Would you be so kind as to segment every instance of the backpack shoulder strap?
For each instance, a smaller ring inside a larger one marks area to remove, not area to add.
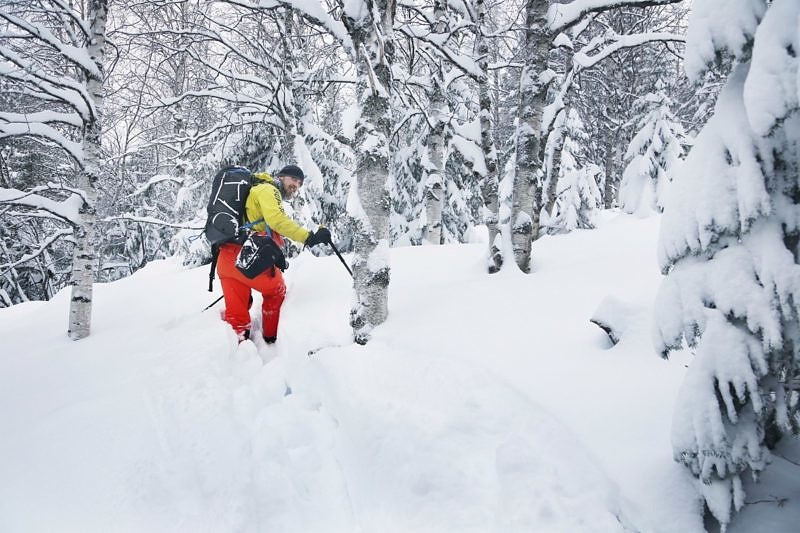
[[[213,282],[215,278],[215,271],[217,263],[219,252],[219,245],[212,245],[212,257],[209,275],[209,281],[208,292],[213,292]]]

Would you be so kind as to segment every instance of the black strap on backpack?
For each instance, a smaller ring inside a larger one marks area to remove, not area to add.
[[[212,245],[211,249],[212,253],[212,257],[209,275],[209,281],[208,292],[213,292],[213,282],[215,278],[215,271],[217,263],[219,252],[219,245]]]

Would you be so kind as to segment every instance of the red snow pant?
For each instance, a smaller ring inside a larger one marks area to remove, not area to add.
[[[264,337],[276,337],[280,314],[280,309],[286,293],[286,288],[281,271],[277,268],[271,268],[252,279],[245,277],[234,265],[241,246],[229,242],[220,246],[217,264],[217,273],[221,283],[225,304],[225,319],[240,337],[244,332],[249,330],[251,323],[249,309],[252,302],[251,297],[251,289],[257,290],[263,295],[262,312],[262,329]]]

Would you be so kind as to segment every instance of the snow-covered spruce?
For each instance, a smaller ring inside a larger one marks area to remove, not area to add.
[[[798,182],[800,127],[797,92],[800,6],[795,0],[724,2],[720,0],[697,1],[691,23],[687,67],[694,74],[725,51],[739,60],[718,100],[713,117],[699,135],[667,197],[660,239],[660,261],[666,276],[657,301],[656,347],[665,355],[686,341],[696,352],[679,396],[673,423],[673,446],[676,459],[684,464],[703,482],[699,485],[708,507],[724,529],[744,503],[743,474],[756,476],[770,459],[769,448],[784,435],[799,431],[798,393],[792,384],[800,371],[800,223],[800,186]]]
[[[569,232],[575,229],[590,229],[595,227],[595,219],[602,201],[602,196],[597,182],[602,170],[596,165],[586,162],[583,148],[588,140],[583,124],[576,110],[571,108],[568,112],[564,127],[564,134],[557,177],[550,177],[557,180],[553,217],[542,223],[549,233]]]
[[[669,183],[669,172],[678,161],[683,154],[682,141],[685,135],[682,126],[671,110],[672,102],[659,82],[659,90],[655,93],[647,95],[641,105],[644,109],[643,115],[638,122],[638,131],[629,145],[625,156],[626,164],[619,190],[619,205],[625,212],[645,215],[657,210],[663,210],[664,189]]]

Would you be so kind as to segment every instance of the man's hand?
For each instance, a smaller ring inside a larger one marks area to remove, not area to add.
[[[316,232],[310,232],[308,237],[305,242],[306,246],[312,247],[319,244],[331,244],[332,240],[331,235],[329,230],[323,226],[320,226]]]

